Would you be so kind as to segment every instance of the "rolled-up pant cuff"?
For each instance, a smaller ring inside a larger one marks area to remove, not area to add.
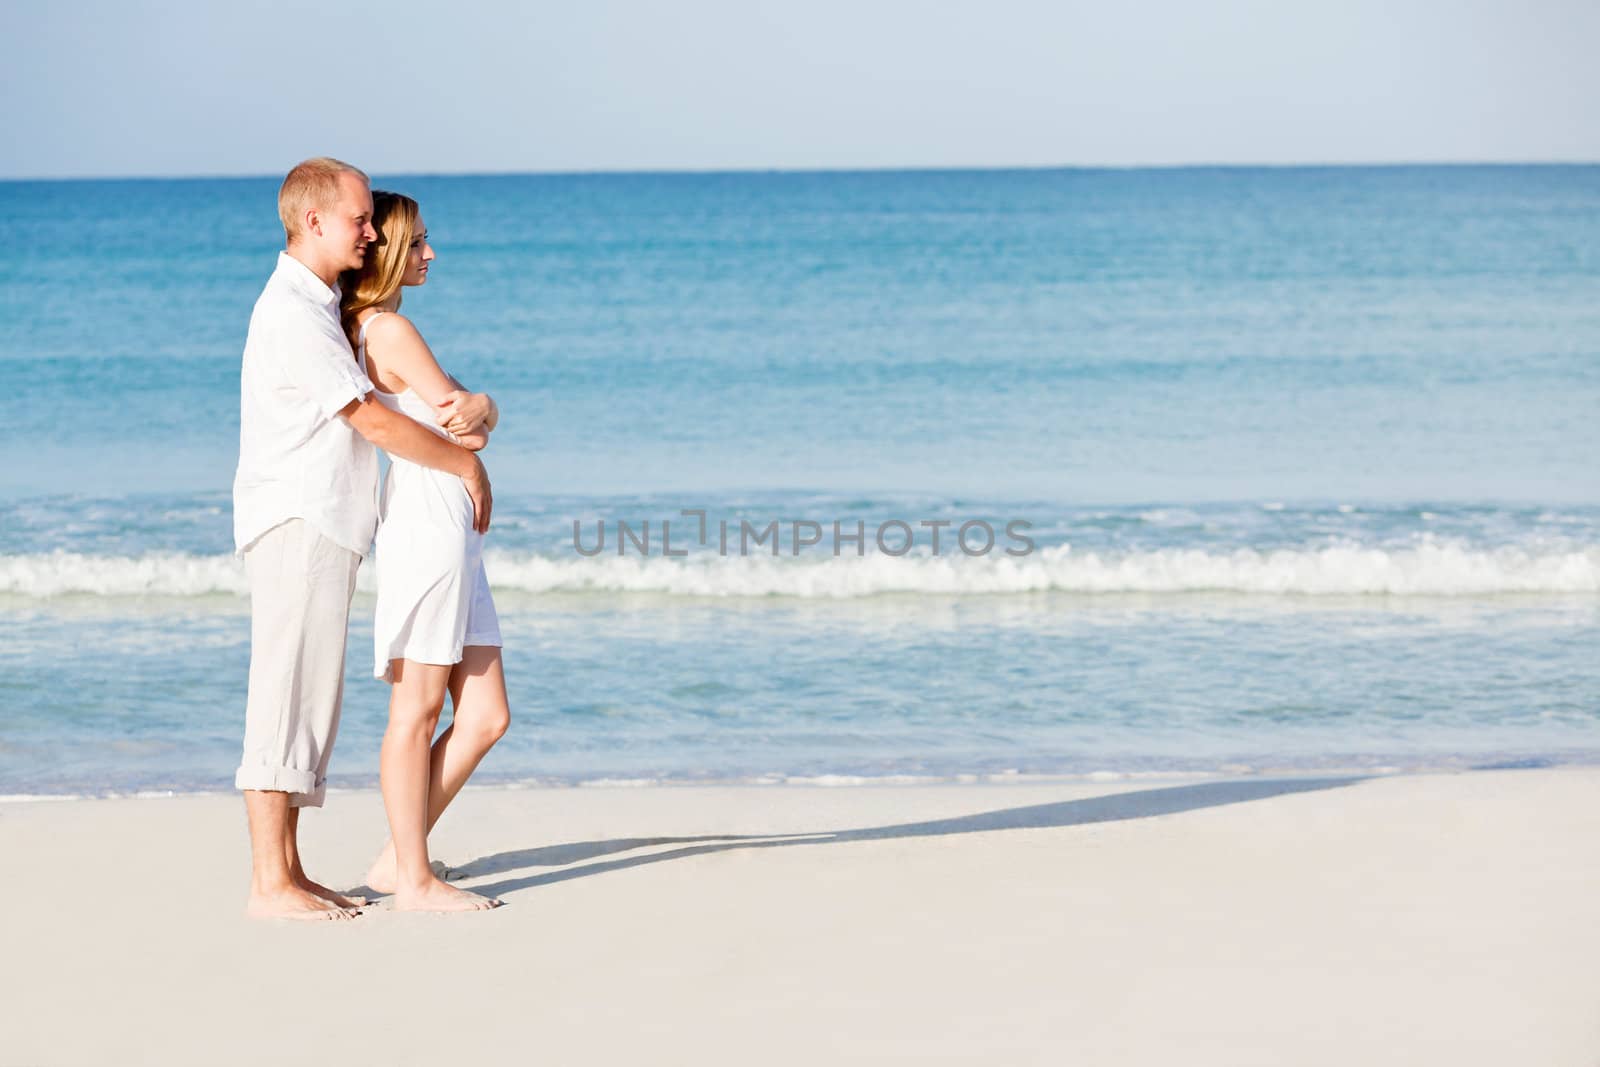
[[[296,807],[322,807],[324,800],[327,780],[318,781],[315,772],[284,766],[241,766],[236,770],[235,787],[242,790],[279,791],[290,794],[290,805]]]

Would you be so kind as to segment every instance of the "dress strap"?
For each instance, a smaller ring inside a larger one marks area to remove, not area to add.
[[[366,333],[368,325],[378,317],[389,312],[383,311],[378,311],[360,324],[360,328],[358,334],[358,343],[364,344],[366,339]]]

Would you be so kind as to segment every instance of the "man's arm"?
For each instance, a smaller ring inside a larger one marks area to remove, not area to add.
[[[474,527],[480,533],[486,533],[489,527],[492,508],[492,493],[486,469],[475,453],[448,441],[410,418],[389,409],[369,395],[348,403],[339,413],[354,429],[375,446],[390,454],[422,466],[458,476],[462,479],[474,506]]]
[[[476,453],[482,451],[487,445],[489,438],[489,431],[484,426],[471,432],[454,435],[457,443],[462,447]]]

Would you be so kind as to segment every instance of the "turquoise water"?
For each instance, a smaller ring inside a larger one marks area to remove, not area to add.
[[[488,564],[502,612],[516,725],[482,773],[516,780],[743,778],[1592,760],[1600,706],[1600,169],[1592,166],[377,178],[420,199],[440,260],[405,305],[450,370],[500,399],[506,419],[487,453],[498,503]],[[0,367],[0,793],[224,787],[236,758],[248,648],[243,580],[230,555],[228,489],[237,447],[237,369],[246,321],[278,247],[273,179],[0,184]],[[374,774],[387,690],[365,677],[371,600],[359,596],[336,777],[356,783]],[[780,523],[780,554],[718,554],[717,522]],[[866,548],[792,547],[796,521],[863,529]],[[962,523],[1000,530],[994,551],[969,557],[951,542]],[[653,527],[652,554],[616,554],[616,522]],[[874,531],[898,520],[915,535],[906,556],[875,552]],[[1006,522],[1024,521],[1033,552],[1007,556]],[[685,508],[707,512],[711,544],[690,544]],[[589,546],[605,522],[609,551],[591,558],[573,544]],[[662,520],[688,557],[661,554]]]

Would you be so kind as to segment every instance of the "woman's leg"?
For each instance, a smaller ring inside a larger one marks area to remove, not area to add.
[[[426,827],[430,831],[491,747],[504,735],[511,721],[499,646],[466,646],[462,661],[449,670],[448,687],[454,711],[452,723],[431,747]],[[397,883],[395,840],[391,838],[367,874],[366,885],[380,892],[393,892]]]
[[[476,910],[493,906],[494,901],[444,884],[429,868],[427,841],[431,765],[430,741],[441,711],[452,667],[397,660],[392,662],[393,674],[389,723],[383,740],[380,758],[380,779],[395,852],[395,909],[400,910]]]
[[[431,829],[490,749],[509,729],[510,715],[499,646],[469,646],[464,649],[463,660],[454,667],[448,680],[454,711],[451,725],[438,739],[432,750],[428,824]]]

